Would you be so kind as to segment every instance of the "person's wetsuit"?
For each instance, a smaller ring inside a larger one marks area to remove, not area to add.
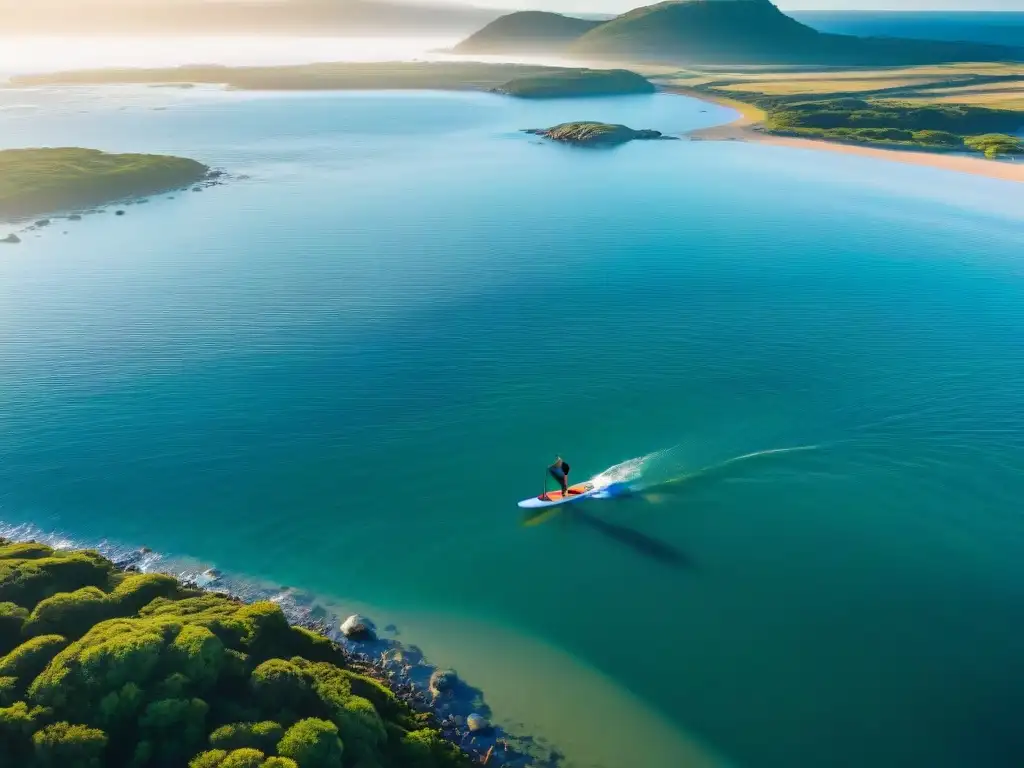
[[[564,496],[568,496],[568,476],[570,469],[569,463],[560,460],[547,469],[551,475],[560,485]]]

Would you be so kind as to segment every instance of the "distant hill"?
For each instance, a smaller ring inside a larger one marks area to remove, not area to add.
[[[797,52],[820,48],[820,33],[788,17],[767,0],[690,0],[682,2],[667,2],[636,9],[616,18],[578,38],[571,47],[576,54],[649,59],[684,59],[698,61],[757,62],[791,56]]]
[[[453,51],[457,53],[479,53],[544,52],[562,48],[605,22],[599,20],[581,19],[548,12],[524,11],[502,16],[460,43]]]
[[[543,51],[582,58],[673,63],[746,64],[894,65],[959,61],[1024,59],[1024,50],[976,43],[885,38],[866,38],[822,33],[782,13],[770,0],[676,0],[639,8],[603,23],[595,23],[578,35],[572,36],[580,21],[553,14],[529,14],[529,24],[511,23],[506,33],[505,21],[521,15],[516,13],[497,20],[465,42],[476,39],[477,51]]]

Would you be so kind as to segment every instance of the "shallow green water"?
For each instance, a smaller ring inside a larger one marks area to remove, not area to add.
[[[840,156],[734,143],[641,143],[604,153],[540,145],[517,129],[592,118],[675,132],[728,117],[677,96],[524,105],[485,95],[399,94],[284,96],[116,89],[32,93],[35,105],[0,111],[5,144],[79,144],[119,150],[177,151],[252,177],[248,181],[67,224],[2,253],[0,273],[0,517],[94,538],[108,535],[362,604],[485,689],[499,718],[526,723],[563,748],[574,766],[667,768],[700,762],[692,748],[747,766],[1004,766],[1020,762],[1021,516],[1024,378],[1021,194],[1015,185]],[[662,450],[645,464],[646,492],[525,527],[514,502],[539,490],[544,466],[559,452],[581,478]]]

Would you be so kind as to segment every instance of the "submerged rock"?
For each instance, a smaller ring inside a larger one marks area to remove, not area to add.
[[[371,641],[376,639],[375,627],[372,621],[360,615],[356,614],[350,616],[340,625],[340,629],[343,635],[347,638],[354,641]]]
[[[45,227],[51,224],[51,219],[42,219],[35,222],[35,227]]]
[[[68,220],[73,221],[81,221],[82,219],[82,215],[78,214],[70,214],[72,215],[68,216]]]
[[[123,210],[119,210],[115,211],[115,213],[116,216],[121,216],[125,215],[125,211]]]
[[[429,686],[430,690],[436,694],[444,693],[452,691],[458,686],[459,680],[457,673],[452,670],[437,670],[430,676]]]
[[[626,143],[635,140],[672,140],[677,137],[664,136],[661,132],[649,129],[635,130],[623,125],[588,122],[574,122],[560,124],[547,129],[525,129],[525,133],[541,136],[553,140],[582,146],[612,146]]]
[[[0,243],[13,244],[22,243],[21,238],[16,235],[12,233],[8,235],[0,241]]]

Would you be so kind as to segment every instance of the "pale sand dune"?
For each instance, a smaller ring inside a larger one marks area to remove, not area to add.
[[[691,132],[690,138],[700,140],[720,140],[751,141],[811,150],[822,150],[842,153],[983,176],[1003,180],[1024,183],[1024,160],[1013,162],[996,161],[978,157],[894,149],[887,149],[801,138],[770,135],[755,130],[762,116],[756,108],[727,99],[711,99],[707,94],[680,88],[667,89],[668,90],[739,110],[740,116],[730,124]]]
[[[1024,183],[1024,161],[1008,162],[989,160],[984,158],[903,150],[880,149],[871,147],[841,144],[808,139],[767,135],[748,129],[746,139],[776,145],[815,150],[825,150],[869,157],[907,164],[918,165]]]

